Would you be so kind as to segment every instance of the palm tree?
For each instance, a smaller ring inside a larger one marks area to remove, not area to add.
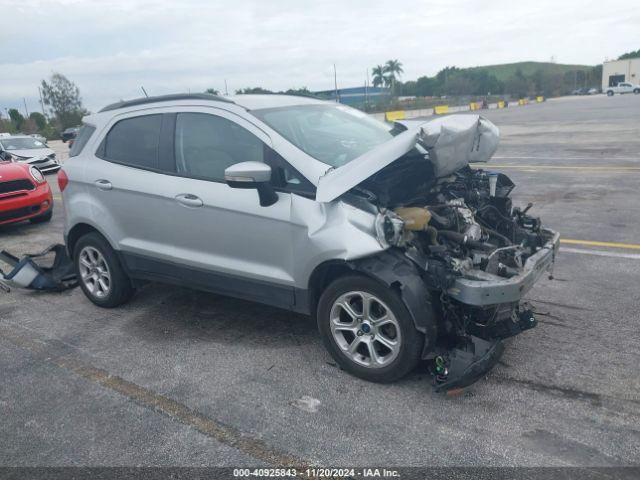
[[[372,72],[373,80],[372,78],[373,87],[377,87],[388,84],[388,80],[384,74],[385,72],[385,67],[382,65],[378,65],[372,68]]]
[[[393,91],[395,89],[396,75],[399,77],[403,73],[402,64],[399,60],[395,59],[396,60],[388,60],[383,68],[384,73],[386,73]]]

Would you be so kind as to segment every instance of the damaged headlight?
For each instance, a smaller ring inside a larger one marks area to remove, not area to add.
[[[399,246],[403,244],[404,237],[403,233],[404,227],[404,221],[396,214],[390,210],[383,210],[376,216],[375,223],[375,228],[377,239],[383,248],[387,248],[391,246]]]

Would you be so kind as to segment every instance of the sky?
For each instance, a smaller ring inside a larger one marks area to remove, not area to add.
[[[208,0],[0,0],[0,110],[17,107],[24,113],[23,97],[29,112],[41,109],[38,99],[38,84],[56,71],[65,75],[79,86],[85,107],[93,111],[115,101],[140,97],[142,85],[150,95],[216,89],[224,93],[226,80],[229,93],[244,87],[258,86],[276,90],[305,87],[313,91],[333,88],[333,64],[337,72],[338,88],[363,85],[369,68],[393,58],[403,63],[403,81],[434,74],[445,66],[477,66],[529,60],[594,65],[640,47],[640,9],[633,7],[635,1],[609,2],[582,0],[529,1],[499,0]]]

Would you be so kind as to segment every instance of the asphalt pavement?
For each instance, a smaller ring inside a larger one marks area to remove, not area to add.
[[[516,204],[534,203],[530,213],[541,216],[545,224],[561,232],[564,240],[552,280],[543,278],[527,296],[539,313],[539,326],[512,339],[498,367],[462,395],[453,398],[433,392],[429,376],[419,369],[403,380],[388,386],[364,382],[338,369],[322,346],[314,323],[307,317],[234,299],[153,283],[140,290],[131,303],[115,310],[98,309],[78,289],[61,293],[38,293],[15,290],[0,297],[0,465],[175,465],[246,466],[300,463],[330,466],[615,466],[640,464],[640,226],[640,95],[563,98],[521,107],[481,112],[500,127],[503,141],[488,168],[508,173],[517,185],[513,195]],[[0,247],[18,254],[36,251],[62,239],[64,212],[58,200],[51,224],[0,227]],[[49,180],[60,199],[54,175]]]

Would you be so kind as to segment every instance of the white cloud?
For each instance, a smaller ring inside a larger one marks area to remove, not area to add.
[[[0,32],[0,107],[19,106],[24,96],[32,109],[37,108],[37,87],[41,79],[58,70],[77,83],[90,110],[110,102],[141,95],[140,86],[155,94],[187,90],[200,91],[208,87],[223,89],[226,78],[231,90],[251,85],[277,89],[306,86],[314,90],[333,87],[332,63],[337,65],[340,86],[362,85],[366,69],[395,57],[404,63],[405,78],[432,75],[446,65],[469,66],[527,60],[547,60],[553,55],[559,62],[595,64],[637,47],[634,43],[640,18],[627,4],[603,6],[601,2],[572,0],[563,2],[544,0],[539,2],[414,0],[381,1],[363,0],[342,1],[258,0],[178,1],[160,0],[65,0],[49,1],[27,0],[0,0],[3,22]]]

